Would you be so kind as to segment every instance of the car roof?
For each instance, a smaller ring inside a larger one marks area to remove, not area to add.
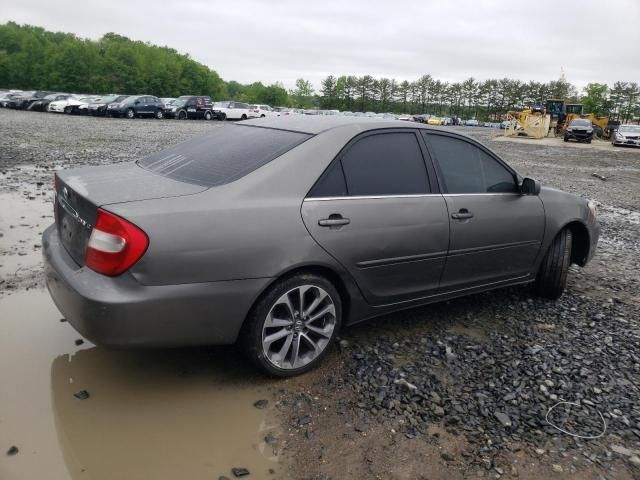
[[[292,131],[314,135],[331,129],[348,126],[353,127],[361,131],[373,130],[383,128],[415,128],[428,129],[430,128],[420,123],[407,124],[407,122],[398,120],[384,120],[380,118],[358,117],[335,115],[303,115],[299,116],[275,117],[268,117],[245,121],[242,124]]]

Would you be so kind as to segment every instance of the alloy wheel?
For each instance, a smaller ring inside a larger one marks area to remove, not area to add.
[[[314,285],[303,285],[290,290],[279,298],[271,307],[264,321],[262,331],[262,346],[265,357],[271,364],[278,368],[288,370],[300,368],[308,364],[320,355],[327,347],[333,335],[336,325],[336,311],[334,302],[329,293],[322,288]]]

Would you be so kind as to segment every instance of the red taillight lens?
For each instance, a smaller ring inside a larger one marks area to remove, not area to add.
[[[140,259],[147,249],[149,242],[147,235],[135,225],[112,213],[102,209],[98,209],[97,220],[90,237],[85,256],[85,265],[98,273],[110,276],[118,276],[130,268]]]

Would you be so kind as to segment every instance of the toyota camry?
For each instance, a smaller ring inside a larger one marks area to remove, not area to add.
[[[564,292],[570,263],[584,266],[594,255],[599,234],[595,205],[575,195],[544,186],[532,178],[524,178],[489,148],[464,135],[419,124],[344,116],[290,116],[227,124],[205,135],[131,163],[59,171],[55,177],[55,223],[42,234],[47,286],[56,304],[72,326],[96,344],[114,347],[159,347],[237,343],[256,366],[271,375],[288,376],[301,373],[318,364],[342,327],[386,313],[507,286],[532,283],[535,294],[555,300]]]

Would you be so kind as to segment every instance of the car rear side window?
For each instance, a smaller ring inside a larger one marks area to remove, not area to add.
[[[332,197],[340,197],[345,196],[348,194],[346,184],[340,161],[334,161],[330,166],[323,174],[311,190],[308,196],[309,198]]]
[[[153,172],[177,180],[208,187],[212,187],[232,182],[259,168],[308,139],[311,135],[297,132],[240,125],[228,125],[215,130],[211,133],[174,146],[138,161],[139,166]]]
[[[478,147],[466,141],[448,136],[429,134],[428,141],[434,154],[444,181],[447,193],[461,194],[468,193],[517,193],[517,186],[513,174],[494,158]]]
[[[354,143],[341,158],[349,196],[356,196],[416,194],[430,193],[426,168],[418,141],[414,133],[410,132],[391,132],[365,136]]]

